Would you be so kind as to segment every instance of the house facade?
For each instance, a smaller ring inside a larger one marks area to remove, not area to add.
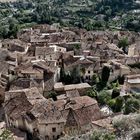
[[[59,111],[57,106],[51,102],[46,100],[39,92],[37,89],[38,88],[30,88],[32,89],[16,90],[10,91],[6,94],[9,94],[5,100],[5,113],[6,123],[8,127],[15,127],[25,131],[27,131],[32,134],[32,136],[36,137],[42,140],[53,140],[57,139],[61,136],[63,135],[65,120],[62,116],[60,111]]]
[[[123,91],[125,91],[125,93],[139,93],[140,91],[140,74],[135,74],[137,75],[129,75],[125,77],[124,86],[123,87]]]

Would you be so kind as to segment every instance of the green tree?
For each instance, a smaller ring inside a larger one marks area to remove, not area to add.
[[[57,93],[54,91],[52,91],[48,93],[48,97],[53,99],[55,102],[57,99]]]
[[[114,111],[112,112],[121,112],[123,108],[124,102],[124,101],[123,97],[120,96],[114,99],[109,100],[108,103],[109,107]]]
[[[99,78],[97,74],[95,74],[92,76],[91,83],[93,85],[99,83]]]
[[[112,99],[108,101],[109,108],[110,107],[113,111],[114,112],[115,112],[116,102],[116,100],[114,99]]]
[[[50,12],[51,12],[49,8],[49,5],[46,3],[39,3],[36,7],[35,11],[36,15],[36,19],[38,23],[49,23],[50,25],[51,22],[51,17],[52,19],[51,14]]]
[[[123,97],[120,96],[116,98],[115,107],[114,113],[115,112],[121,112],[123,108],[124,102],[124,101]]]
[[[66,77],[65,71],[63,67],[61,67],[60,72],[60,82],[64,82],[65,80],[65,75]]]
[[[118,79],[119,84],[123,85],[124,83],[125,78],[124,75],[123,76],[119,76]]]
[[[104,87],[105,86],[106,86],[107,83],[110,75],[110,68],[109,68],[106,66],[104,66],[102,70],[101,81]]]
[[[72,83],[75,84],[80,83],[80,78],[81,80],[79,67],[75,67],[76,68],[73,68],[72,72],[71,70]]]
[[[98,101],[101,105],[105,105],[108,104],[108,103],[111,99],[111,95],[106,91],[102,90],[104,91],[99,92],[98,96],[97,99],[98,97]]]
[[[9,37],[13,37],[16,38],[17,33],[19,29],[18,26],[18,24],[17,20],[16,20],[12,18],[10,19],[9,19],[8,23],[9,21],[9,31],[8,35]]]
[[[66,85],[71,84],[72,84],[72,78],[70,74],[66,74],[65,77],[64,81]]]
[[[79,50],[80,49],[80,45],[79,44],[75,44],[77,45],[74,45],[74,49]]]
[[[112,92],[112,99],[118,97],[120,94],[120,90],[116,88],[114,88]]]
[[[86,95],[92,98],[97,98],[98,92],[94,89],[89,89],[86,93]]]
[[[119,48],[123,48],[121,49],[126,53],[129,51],[127,50],[128,48],[129,43],[127,38],[122,38],[124,39],[119,40],[118,45]]]

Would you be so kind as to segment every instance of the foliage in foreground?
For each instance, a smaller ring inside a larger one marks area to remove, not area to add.
[[[132,134],[132,138],[140,136],[139,134],[139,130],[138,132],[140,125],[140,114],[133,114],[129,115],[125,116],[125,115],[120,117],[116,117],[113,121],[113,126],[116,130],[116,134],[118,137],[122,137],[126,138],[126,136]],[[137,133],[134,133],[135,132]]]
[[[94,131],[91,138],[89,139],[92,140],[115,140],[115,135],[112,133],[99,131]]]
[[[0,140],[14,140],[13,136],[11,135],[10,131],[9,131],[5,129],[6,130],[2,130],[4,131],[0,134]]]

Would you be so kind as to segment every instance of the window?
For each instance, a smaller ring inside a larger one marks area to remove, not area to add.
[[[45,140],[49,140],[49,136],[47,134],[45,137]]]
[[[63,135],[63,133],[62,131],[60,135]]]
[[[56,128],[52,128],[52,132],[56,132]]]
[[[90,74],[90,71],[87,72]]]

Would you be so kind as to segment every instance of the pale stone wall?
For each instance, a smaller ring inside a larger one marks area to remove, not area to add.
[[[132,88],[139,88],[140,90],[140,83],[136,83],[132,84],[127,82],[126,80],[124,84],[126,88],[125,90],[126,92],[130,92]]]
[[[30,77],[34,79],[43,79],[43,73],[36,73],[34,74],[30,74]]]
[[[120,72],[120,76],[126,75],[130,73],[131,72],[129,68],[127,67],[121,67]]]
[[[65,131],[64,129],[65,134],[69,135],[70,136],[74,136],[79,135],[83,133],[87,132],[92,129],[92,125],[90,124],[86,124],[88,125],[84,125],[79,127],[77,126],[65,127]]]
[[[65,133],[66,134],[70,136],[74,136],[77,135],[81,133],[81,128],[77,126],[72,126],[70,127],[65,127],[65,131],[64,129]]]
[[[62,134],[64,130],[64,123],[53,123],[51,124],[40,124],[37,126],[39,131],[40,137],[41,135],[42,140],[47,140],[48,137],[49,139],[50,140],[58,139]],[[55,132],[54,130],[55,128]]]
[[[107,81],[111,82],[118,78],[118,77],[120,74],[120,69],[119,69],[117,70],[116,70],[112,73],[110,72],[109,80]]]
[[[135,48],[133,47],[132,49],[131,46],[128,50],[128,56],[134,56],[135,54]]]
[[[36,59],[39,60],[46,60],[50,61],[51,60],[55,60],[55,56],[56,58],[55,54],[48,54],[44,55],[40,55],[36,56]]]

